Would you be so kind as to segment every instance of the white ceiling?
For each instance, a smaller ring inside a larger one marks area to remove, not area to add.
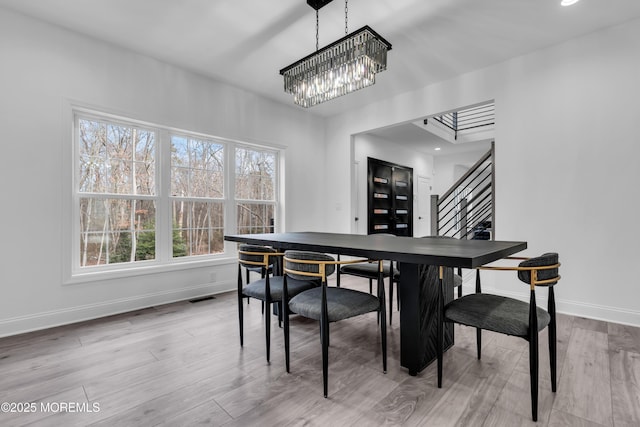
[[[315,50],[315,11],[301,0],[0,0],[0,6],[178,65],[198,73],[255,92],[282,103],[292,104],[291,97],[284,93],[280,69]],[[394,45],[388,57],[388,70],[378,75],[376,85],[309,109],[308,113],[326,116],[338,114],[365,104],[409,91],[548,46],[640,16],[640,0],[583,0],[571,7],[560,7],[560,0],[350,0],[348,4],[349,32],[367,24]],[[320,47],[344,36],[344,1],[336,0],[320,10]]]
[[[447,130],[442,131],[450,134],[448,140],[426,130],[427,129],[418,122],[401,123],[393,126],[369,131],[365,133],[393,144],[401,145],[406,149],[419,152],[436,157],[454,155],[475,151],[480,151],[485,152],[491,147],[491,141],[486,139],[484,132],[478,132],[480,139],[469,138],[469,142],[463,142],[464,138],[460,138],[456,143],[449,142],[453,137],[453,133]],[[493,132],[489,131],[492,136]]]

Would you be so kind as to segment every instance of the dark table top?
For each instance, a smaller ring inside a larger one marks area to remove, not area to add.
[[[287,233],[230,235],[224,235],[224,240],[251,244],[272,246],[281,250],[302,250],[363,257],[372,259],[393,260],[407,263],[437,265],[451,267],[474,268],[519,252],[527,248],[527,243],[515,241],[464,240],[435,237],[414,238],[385,235],[366,235],[312,232],[291,232]]]

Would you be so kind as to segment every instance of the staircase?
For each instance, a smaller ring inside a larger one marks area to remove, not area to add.
[[[494,200],[495,196],[494,185],[494,143],[492,142],[490,150],[486,153],[442,196],[433,195],[431,199],[431,235],[448,236],[460,239],[493,240],[495,227],[494,214]]]

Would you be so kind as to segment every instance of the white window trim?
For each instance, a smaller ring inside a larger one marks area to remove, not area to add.
[[[62,248],[61,252],[62,278],[62,285],[75,285],[85,283],[189,269],[232,264],[237,262],[237,245],[232,242],[224,241],[223,253],[172,258],[169,243],[172,235],[170,213],[170,175],[171,171],[169,151],[170,135],[185,135],[191,137],[212,140],[225,145],[225,164],[224,197],[216,200],[224,203],[224,234],[236,234],[236,204],[245,200],[235,199],[235,147],[274,152],[277,156],[275,201],[266,201],[258,200],[254,202],[275,204],[276,222],[274,226],[276,232],[281,230],[284,223],[282,202],[284,198],[284,170],[285,146],[268,142],[252,142],[242,141],[170,127],[132,118],[130,114],[113,114],[102,108],[88,106],[83,103],[64,100],[62,119],[66,129],[62,132],[63,176],[62,219],[61,236]],[[77,240],[79,233],[79,211],[77,207],[80,194],[77,190],[78,154],[76,120],[78,115],[99,120],[112,120],[119,123],[150,129],[157,132],[156,163],[155,170],[158,194],[153,196],[156,200],[156,259],[131,263],[120,263],[101,266],[80,267],[78,260],[80,255]]]

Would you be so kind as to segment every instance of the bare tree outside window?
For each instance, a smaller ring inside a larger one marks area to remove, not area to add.
[[[273,233],[275,220],[276,170],[277,157],[275,152],[244,148],[236,148],[235,165],[236,170],[235,179],[235,197],[237,201],[237,226],[239,234],[256,233]]]
[[[139,128],[108,123],[96,120],[80,119],[78,123],[79,135],[79,168],[77,177],[79,197],[80,227],[80,263],[81,267],[155,259],[155,145],[156,137],[154,132]]]
[[[173,257],[201,255],[223,252],[224,220],[224,145],[217,142],[173,135],[171,139],[171,185],[174,246]],[[176,252],[175,238],[183,240],[186,244],[184,251]]]

